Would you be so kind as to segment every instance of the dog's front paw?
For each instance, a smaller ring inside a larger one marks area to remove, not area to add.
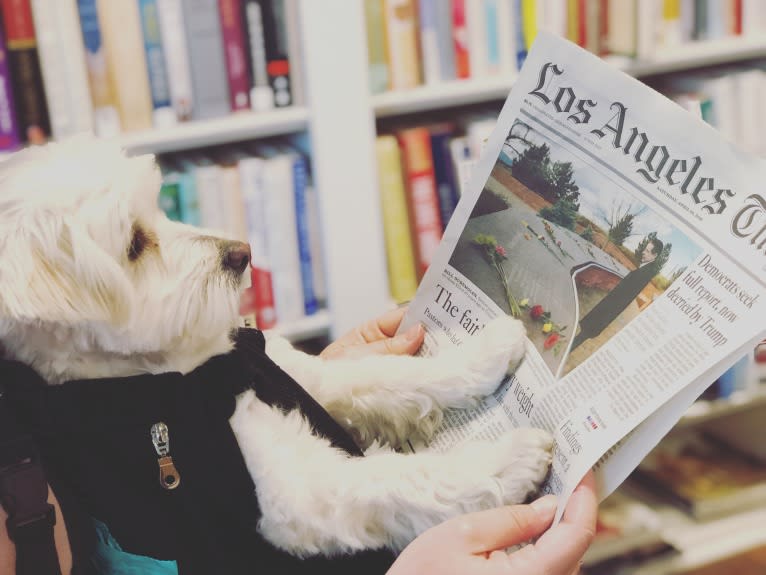
[[[503,316],[492,320],[475,336],[463,345],[459,350],[463,357],[469,388],[465,390],[476,396],[485,396],[494,392],[504,375],[515,368],[523,357],[525,352],[525,328],[521,321],[512,318],[508,316]]]
[[[511,432],[501,440],[498,446],[498,456],[504,459],[505,463],[498,477],[503,489],[503,499],[505,504],[517,504],[525,502],[529,496],[536,493],[547,475],[552,459],[552,451],[554,443],[552,435],[546,431],[534,428],[521,428]]]

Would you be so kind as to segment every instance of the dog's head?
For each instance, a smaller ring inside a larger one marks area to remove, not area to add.
[[[38,368],[49,380],[176,369],[186,371],[229,346],[229,334],[238,322],[239,299],[250,257],[249,246],[167,219],[157,204],[162,179],[152,156],[127,157],[117,145],[80,136],[67,142],[24,150],[0,165],[0,338],[9,354]]]

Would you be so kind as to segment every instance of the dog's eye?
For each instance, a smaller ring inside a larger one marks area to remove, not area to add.
[[[140,257],[150,243],[150,240],[145,230],[137,224],[132,227],[132,236],[130,245],[128,251],[128,258],[130,261],[134,261]]]

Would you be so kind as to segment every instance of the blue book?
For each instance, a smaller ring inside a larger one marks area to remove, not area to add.
[[[521,4],[521,0],[513,0],[513,13],[517,16],[514,20],[515,32],[515,37],[517,44],[516,51],[517,49],[517,66],[520,71],[526,58],[527,54],[526,46],[524,37],[522,8]]]
[[[454,166],[453,166],[450,148],[450,141],[454,136],[454,130],[451,125],[434,126],[429,131],[437,193],[442,224],[442,229],[445,229],[455,209],[459,198]]]
[[[172,108],[169,84],[162,44],[157,7],[157,0],[138,0],[145,56],[146,61],[153,107],[154,110],[168,110],[168,120],[175,115]]]
[[[310,238],[310,231],[306,203],[307,161],[303,155],[293,152],[293,179],[296,226],[300,264],[301,277],[304,300],[304,307],[306,315],[311,315],[317,312],[319,307],[314,290]]]

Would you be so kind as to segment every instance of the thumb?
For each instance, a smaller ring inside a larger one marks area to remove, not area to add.
[[[421,324],[416,324],[404,332],[393,337],[375,341],[360,347],[358,355],[411,355],[417,352],[424,340],[424,330]]]

